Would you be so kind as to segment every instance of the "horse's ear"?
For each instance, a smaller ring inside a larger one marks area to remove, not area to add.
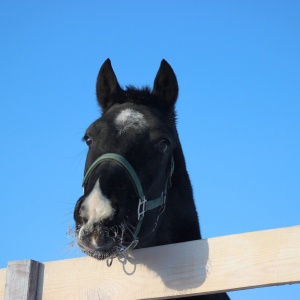
[[[166,103],[169,107],[173,107],[177,99],[178,93],[178,85],[177,81],[176,76],[172,68],[164,58],[161,62],[160,67],[155,78],[154,83],[153,89],[152,93],[159,96],[162,100],[166,101]]]
[[[116,93],[121,90],[120,86],[118,82],[115,74],[112,68],[110,59],[106,59],[106,60],[101,67],[98,74],[96,86],[96,93],[98,102],[104,112],[105,111],[113,104],[111,103],[110,102],[110,95],[114,93]]]

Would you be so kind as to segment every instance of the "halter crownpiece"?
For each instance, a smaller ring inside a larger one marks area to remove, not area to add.
[[[159,214],[157,219],[155,225],[154,231],[157,225],[158,219],[161,213],[163,212],[166,200],[167,191],[171,184],[171,178],[173,174],[174,170],[174,161],[172,156],[171,161],[170,171],[166,182],[165,187],[160,197],[152,200],[147,200],[144,194],[142,186],[138,177],[135,171],[128,161],[122,156],[114,153],[108,153],[99,157],[90,167],[87,171],[84,177],[82,185],[84,190],[90,175],[98,165],[105,161],[116,161],[126,170],[132,181],[139,199],[139,202],[137,212],[137,216],[138,222],[136,226],[135,230],[133,234],[133,240],[131,243],[124,251],[130,250],[135,248],[139,241],[138,235],[140,231],[145,212],[156,208],[160,206],[163,208]]]

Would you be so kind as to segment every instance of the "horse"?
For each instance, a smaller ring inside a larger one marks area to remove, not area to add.
[[[96,94],[98,103],[102,111],[102,115],[88,127],[83,138],[88,147],[84,175],[83,186],[84,192],[75,205],[74,216],[76,227],[75,231],[78,245],[84,253],[97,259],[106,260],[109,266],[113,259],[126,254],[130,250],[201,239],[198,217],[193,197],[193,192],[176,126],[176,118],[175,105],[178,95],[178,85],[176,76],[172,68],[166,60],[162,60],[154,81],[152,91],[149,87],[137,88],[130,85],[123,89],[119,84],[109,58],[100,67],[96,84]],[[192,297],[192,299],[213,299],[224,300],[230,298],[224,293]]]

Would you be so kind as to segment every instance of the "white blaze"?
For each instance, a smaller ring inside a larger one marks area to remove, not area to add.
[[[93,189],[83,202],[82,205],[84,208],[80,210],[80,215],[88,220],[86,224],[82,226],[81,231],[84,230],[91,232],[93,231],[93,224],[101,222],[112,217],[114,213],[114,210],[109,199],[103,195],[100,186],[98,179]],[[79,236],[80,236],[81,232],[80,231]]]
[[[119,134],[121,134],[125,132],[129,129],[134,129],[139,131],[140,132],[144,131],[147,128],[148,124],[143,114],[133,109],[128,108],[123,110],[118,114],[118,115],[115,120],[115,124]]]

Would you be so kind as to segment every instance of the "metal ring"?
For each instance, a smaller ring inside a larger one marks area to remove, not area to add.
[[[111,257],[109,258],[107,258],[106,261],[108,267],[111,267],[113,260],[113,258]]]

